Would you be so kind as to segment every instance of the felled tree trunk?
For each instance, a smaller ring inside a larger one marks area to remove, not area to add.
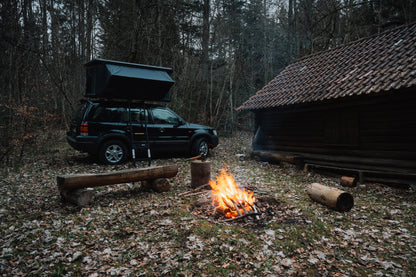
[[[307,191],[310,198],[335,210],[343,212],[350,211],[354,204],[354,200],[351,194],[341,190],[334,188],[328,187],[318,183],[313,183],[309,185]]]
[[[196,188],[209,183],[210,177],[210,171],[211,167],[210,166],[210,162],[206,161],[196,160],[191,162],[191,186],[192,188]]]
[[[150,180],[160,178],[171,178],[177,175],[178,170],[178,166],[174,165],[164,166],[135,169],[125,170],[107,173],[95,174],[85,174],[63,175],[57,177],[58,189],[77,189],[81,188],[102,186],[110,184],[116,184],[133,182],[146,180]]]
[[[108,173],[96,174],[86,174],[62,175],[57,177],[58,188],[62,197],[67,201],[83,207],[90,205],[93,201],[94,193],[93,191],[84,189],[88,188],[113,184],[128,183],[140,181],[145,181],[148,187],[158,192],[167,191],[170,189],[170,182],[165,178],[171,178],[177,175],[178,170],[178,166],[174,165],[169,166],[165,166],[126,170]]]

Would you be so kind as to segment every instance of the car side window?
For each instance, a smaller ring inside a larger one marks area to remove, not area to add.
[[[149,122],[149,115],[147,110],[140,108],[132,108],[131,111],[132,122],[135,123],[139,123],[143,124],[146,122],[150,123]]]
[[[93,111],[91,119],[94,121],[109,122],[121,122],[123,117],[124,111],[126,109],[119,107],[111,107],[99,106],[94,110],[96,111]]]
[[[154,108],[152,109],[154,122],[156,124],[170,124],[175,125],[179,123],[179,120],[177,116],[170,111],[166,109],[160,108]]]

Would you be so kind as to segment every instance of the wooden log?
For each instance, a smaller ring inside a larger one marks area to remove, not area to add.
[[[150,190],[161,193],[162,192],[166,192],[170,190],[171,186],[169,180],[166,178],[156,178],[158,179],[148,180],[144,181],[142,184],[142,189],[147,191]]]
[[[210,177],[210,168],[211,170],[210,162],[207,161],[195,160],[191,162],[191,186],[192,188],[196,188],[204,185],[209,183]]]
[[[178,165],[170,165],[168,166],[164,166],[125,170],[108,173],[94,174],[85,174],[65,175],[57,176],[57,181],[59,190],[68,189],[77,189],[81,188],[102,186],[112,184],[126,183],[146,180],[150,180],[160,178],[171,178],[177,175],[178,169]]]
[[[354,204],[354,200],[351,194],[341,190],[334,188],[328,187],[318,183],[313,183],[309,185],[307,190],[308,194],[311,199],[327,206],[335,210],[343,212],[350,211]]]
[[[354,177],[342,176],[341,178],[340,185],[346,187],[356,187],[357,185],[357,179]]]
[[[90,205],[93,201],[95,194],[93,190],[89,189],[61,189],[60,191],[61,197],[65,200],[69,202],[77,205],[81,207],[86,207]]]
[[[298,166],[302,165],[303,162],[301,157],[295,155],[291,155],[283,154],[277,152],[271,151],[264,151],[256,150],[251,152],[251,157],[257,157],[261,160],[263,161],[274,162],[280,162],[282,161],[297,165]]]

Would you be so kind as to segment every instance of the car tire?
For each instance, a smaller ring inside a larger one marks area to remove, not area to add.
[[[101,147],[99,151],[99,159],[101,163],[112,165],[124,163],[127,160],[128,152],[126,145],[122,142],[118,140],[112,140],[104,143]]]
[[[193,143],[192,148],[192,155],[196,155],[195,156],[199,155],[203,155],[206,157],[208,156],[209,152],[209,148],[207,140],[204,138],[199,138]]]

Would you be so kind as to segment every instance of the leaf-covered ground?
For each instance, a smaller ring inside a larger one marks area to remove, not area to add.
[[[43,142],[20,167],[2,169],[0,191],[0,273],[4,276],[20,275],[91,276],[111,275],[150,276],[274,276],[300,275],[307,276],[414,276],[416,272],[416,192],[411,189],[402,189],[368,183],[347,190],[354,196],[355,204],[351,212],[339,213],[311,201],[306,192],[306,186],[314,181],[338,188],[339,179],[302,171],[288,165],[276,165],[249,159],[250,134],[241,133],[229,138],[220,137],[221,141],[210,158],[213,178],[225,164],[236,180],[251,185],[259,197],[273,197],[283,204],[282,217],[289,212],[305,219],[301,222],[294,220],[271,220],[263,224],[253,225],[217,223],[189,211],[199,196],[186,197],[182,194],[190,189],[190,162],[186,157],[154,160],[152,165],[178,164],[179,168],[178,176],[171,180],[172,189],[166,193],[141,192],[139,183],[108,186],[95,189],[97,197],[91,207],[81,208],[62,202],[56,187],[56,175],[63,174],[104,172],[134,167],[131,163],[119,166],[105,166],[97,164],[86,156],[69,148],[60,132],[58,143]],[[146,166],[144,161],[137,166]]]

